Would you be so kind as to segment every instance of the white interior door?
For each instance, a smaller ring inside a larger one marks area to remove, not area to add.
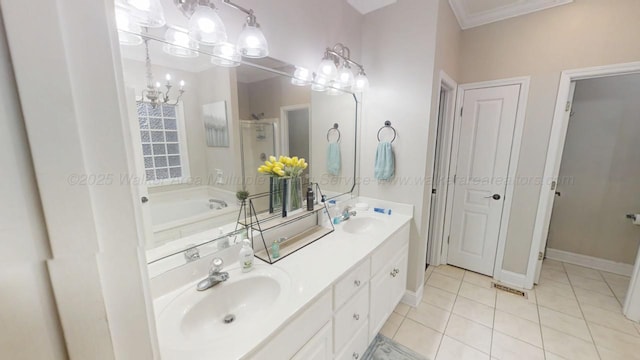
[[[557,161],[553,174],[554,182],[546,189],[547,191],[548,210],[544,215],[544,223],[545,235],[542,242],[540,244],[539,254],[544,255],[546,249],[548,238],[547,239],[550,224],[557,183],[556,182],[558,178],[560,170],[560,161]],[[555,149],[555,155],[557,159],[562,159],[562,153],[564,149],[564,145],[568,128],[569,119],[571,114],[571,109],[575,92],[576,82],[572,81],[570,85],[568,101],[565,107],[562,130],[560,146]],[[537,261],[534,281],[535,285],[539,282],[542,266],[544,256],[538,256]],[[549,151],[554,151],[550,147]],[[544,193],[545,188],[541,189]],[[542,186],[547,186],[546,184]]]
[[[467,90],[462,94],[463,110],[459,123],[459,138],[454,180],[454,186],[448,256],[447,263],[480,273],[492,276],[493,272],[499,235],[512,146],[521,85],[509,85]]]

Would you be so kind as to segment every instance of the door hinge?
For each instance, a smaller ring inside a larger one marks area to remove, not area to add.
[[[538,260],[541,261],[542,261],[544,257],[544,253],[543,252],[539,252],[538,256]]]
[[[551,189],[552,191],[556,189],[557,184],[556,181],[552,181],[551,185]]]
[[[565,112],[566,112],[570,111],[571,107],[571,102],[569,101],[567,101],[565,108]]]
[[[463,107],[461,107],[460,110],[460,115],[462,118],[463,111]]]
[[[450,236],[448,236],[447,239],[447,243],[449,246],[450,240]]]
[[[435,188],[431,190],[432,195],[433,194],[436,194],[437,190]]]

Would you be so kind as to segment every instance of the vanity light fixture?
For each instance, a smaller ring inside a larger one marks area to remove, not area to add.
[[[328,86],[330,82],[326,77],[317,75],[314,77],[314,81],[312,85],[311,84],[311,89],[314,91],[322,92],[327,90],[327,86]]]
[[[178,28],[170,27],[165,31],[165,39],[168,43],[163,45],[163,51],[171,55],[179,57],[190,58],[198,57],[198,52],[193,50],[198,50],[199,46],[198,42],[190,38],[186,31]]]
[[[223,0],[223,2],[229,6],[247,14],[246,22],[243,26],[243,29],[238,38],[237,43],[237,48],[242,56],[250,58],[262,58],[268,56],[269,52],[267,40],[262,32],[252,9],[247,9],[234,3],[229,0]]]
[[[364,66],[350,59],[350,49],[339,42],[332,48],[327,48],[321,62],[315,75],[315,80],[317,83],[319,79],[326,79],[325,83],[329,85],[329,93],[333,95],[340,94],[340,89],[358,92],[362,92],[367,90],[369,86],[369,82],[364,71]],[[359,69],[356,77],[351,69],[352,64]],[[325,86],[318,86],[315,88],[323,90],[316,90],[312,85],[312,90],[321,91],[325,90]]]
[[[165,85],[166,91],[163,92],[160,90],[161,86],[160,82],[154,82],[154,79],[151,66],[151,62],[149,52],[149,39],[144,39],[146,54],[146,77],[147,83],[146,87],[142,92],[142,99],[148,100],[152,105],[154,107],[161,103],[176,105],[184,93],[185,82],[182,79],[179,83],[180,87],[179,90],[179,94],[173,103],[168,102],[170,101],[169,94],[173,86],[171,82],[172,79],[170,74],[166,74],[165,81],[166,79]]]
[[[116,0],[116,6],[126,9],[131,19],[140,26],[143,27],[155,28],[164,26],[166,22],[163,9],[160,0]]]
[[[176,0],[179,8],[189,19],[189,37],[194,40],[206,45],[217,45],[227,41],[227,35],[225,26],[218,14],[214,4],[209,1],[192,1]]]

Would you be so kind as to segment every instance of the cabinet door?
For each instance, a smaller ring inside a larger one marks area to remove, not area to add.
[[[389,288],[391,285],[391,279],[387,270],[389,266],[385,266],[370,282],[370,310],[369,314],[370,318],[369,327],[369,340],[371,341],[382,327],[393,310],[391,306],[391,295]]]
[[[290,360],[331,360],[333,351],[332,340],[332,324],[330,321],[299,350]]]
[[[404,247],[398,255],[394,258],[391,273],[395,273],[396,275],[392,277],[392,283],[390,292],[392,298],[391,302],[391,306],[392,310],[396,307],[406,292],[407,273],[408,259],[408,247]]]

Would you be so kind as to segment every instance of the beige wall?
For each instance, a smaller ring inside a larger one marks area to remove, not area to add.
[[[570,181],[560,183],[557,189],[562,195],[555,199],[550,228],[548,247],[555,249],[630,264],[634,263],[640,239],[640,227],[633,225],[624,215],[637,212],[640,208],[640,163],[638,159],[638,141],[640,137],[640,122],[638,118],[640,103],[637,98],[640,87],[640,75],[629,76],[582,80],[577,82],[572,111],[565,143],[559,177]]]
[[[411,231],[408,282],[407,286],[410,291],[415,291],[421,286],[424,275],[426,252],[426,242],[424,232],[426,225],[422,220],[425,206],[423,202],[425,167],[427,160],[427,140],[431,110],[432,86],[436,45],[436,20],[438,12],[438,1],[403,0],[364,16],[362,35],[363,62],[372,87],[363,97],[363,114],[360,155],[360,195],[375,198],[411,204],[415,207]],[[394,180],[380,182],[374,179],[374,160],[378,142],[376,135],[385,120],[390,120],[397,131],[397,137],[393,145],[396,161]]]
[[[290,78],[282,76],[277,76],[271,78],[242,85],[248,86],[249,116],[243,120],[251,120],[251,113],[264,113],[264,118],[270,119],[273,118],[281,118],[280,109],[284,106],[310,104],[311,100],[311,89],[307,86],[295,86],[290,83]],[[246,104],[240,107],[246,108]]]
[[[640,23],[637,16],[640,12],[640,0],[580,0],[567,5],[463,31],[462,36],[461,69],[460,83],[464,83],[520,76],[531,76],[530,91],[517,176],[522,179],[534,179],[542,177],[560,74],[562,70],[600,65],[638,61],[640,57],[640,48],[637,44],[637,36],[640,32]],[[509,224],[503,269],[522,274],[526,272],[540,189],[539,185],[516,185]]]

